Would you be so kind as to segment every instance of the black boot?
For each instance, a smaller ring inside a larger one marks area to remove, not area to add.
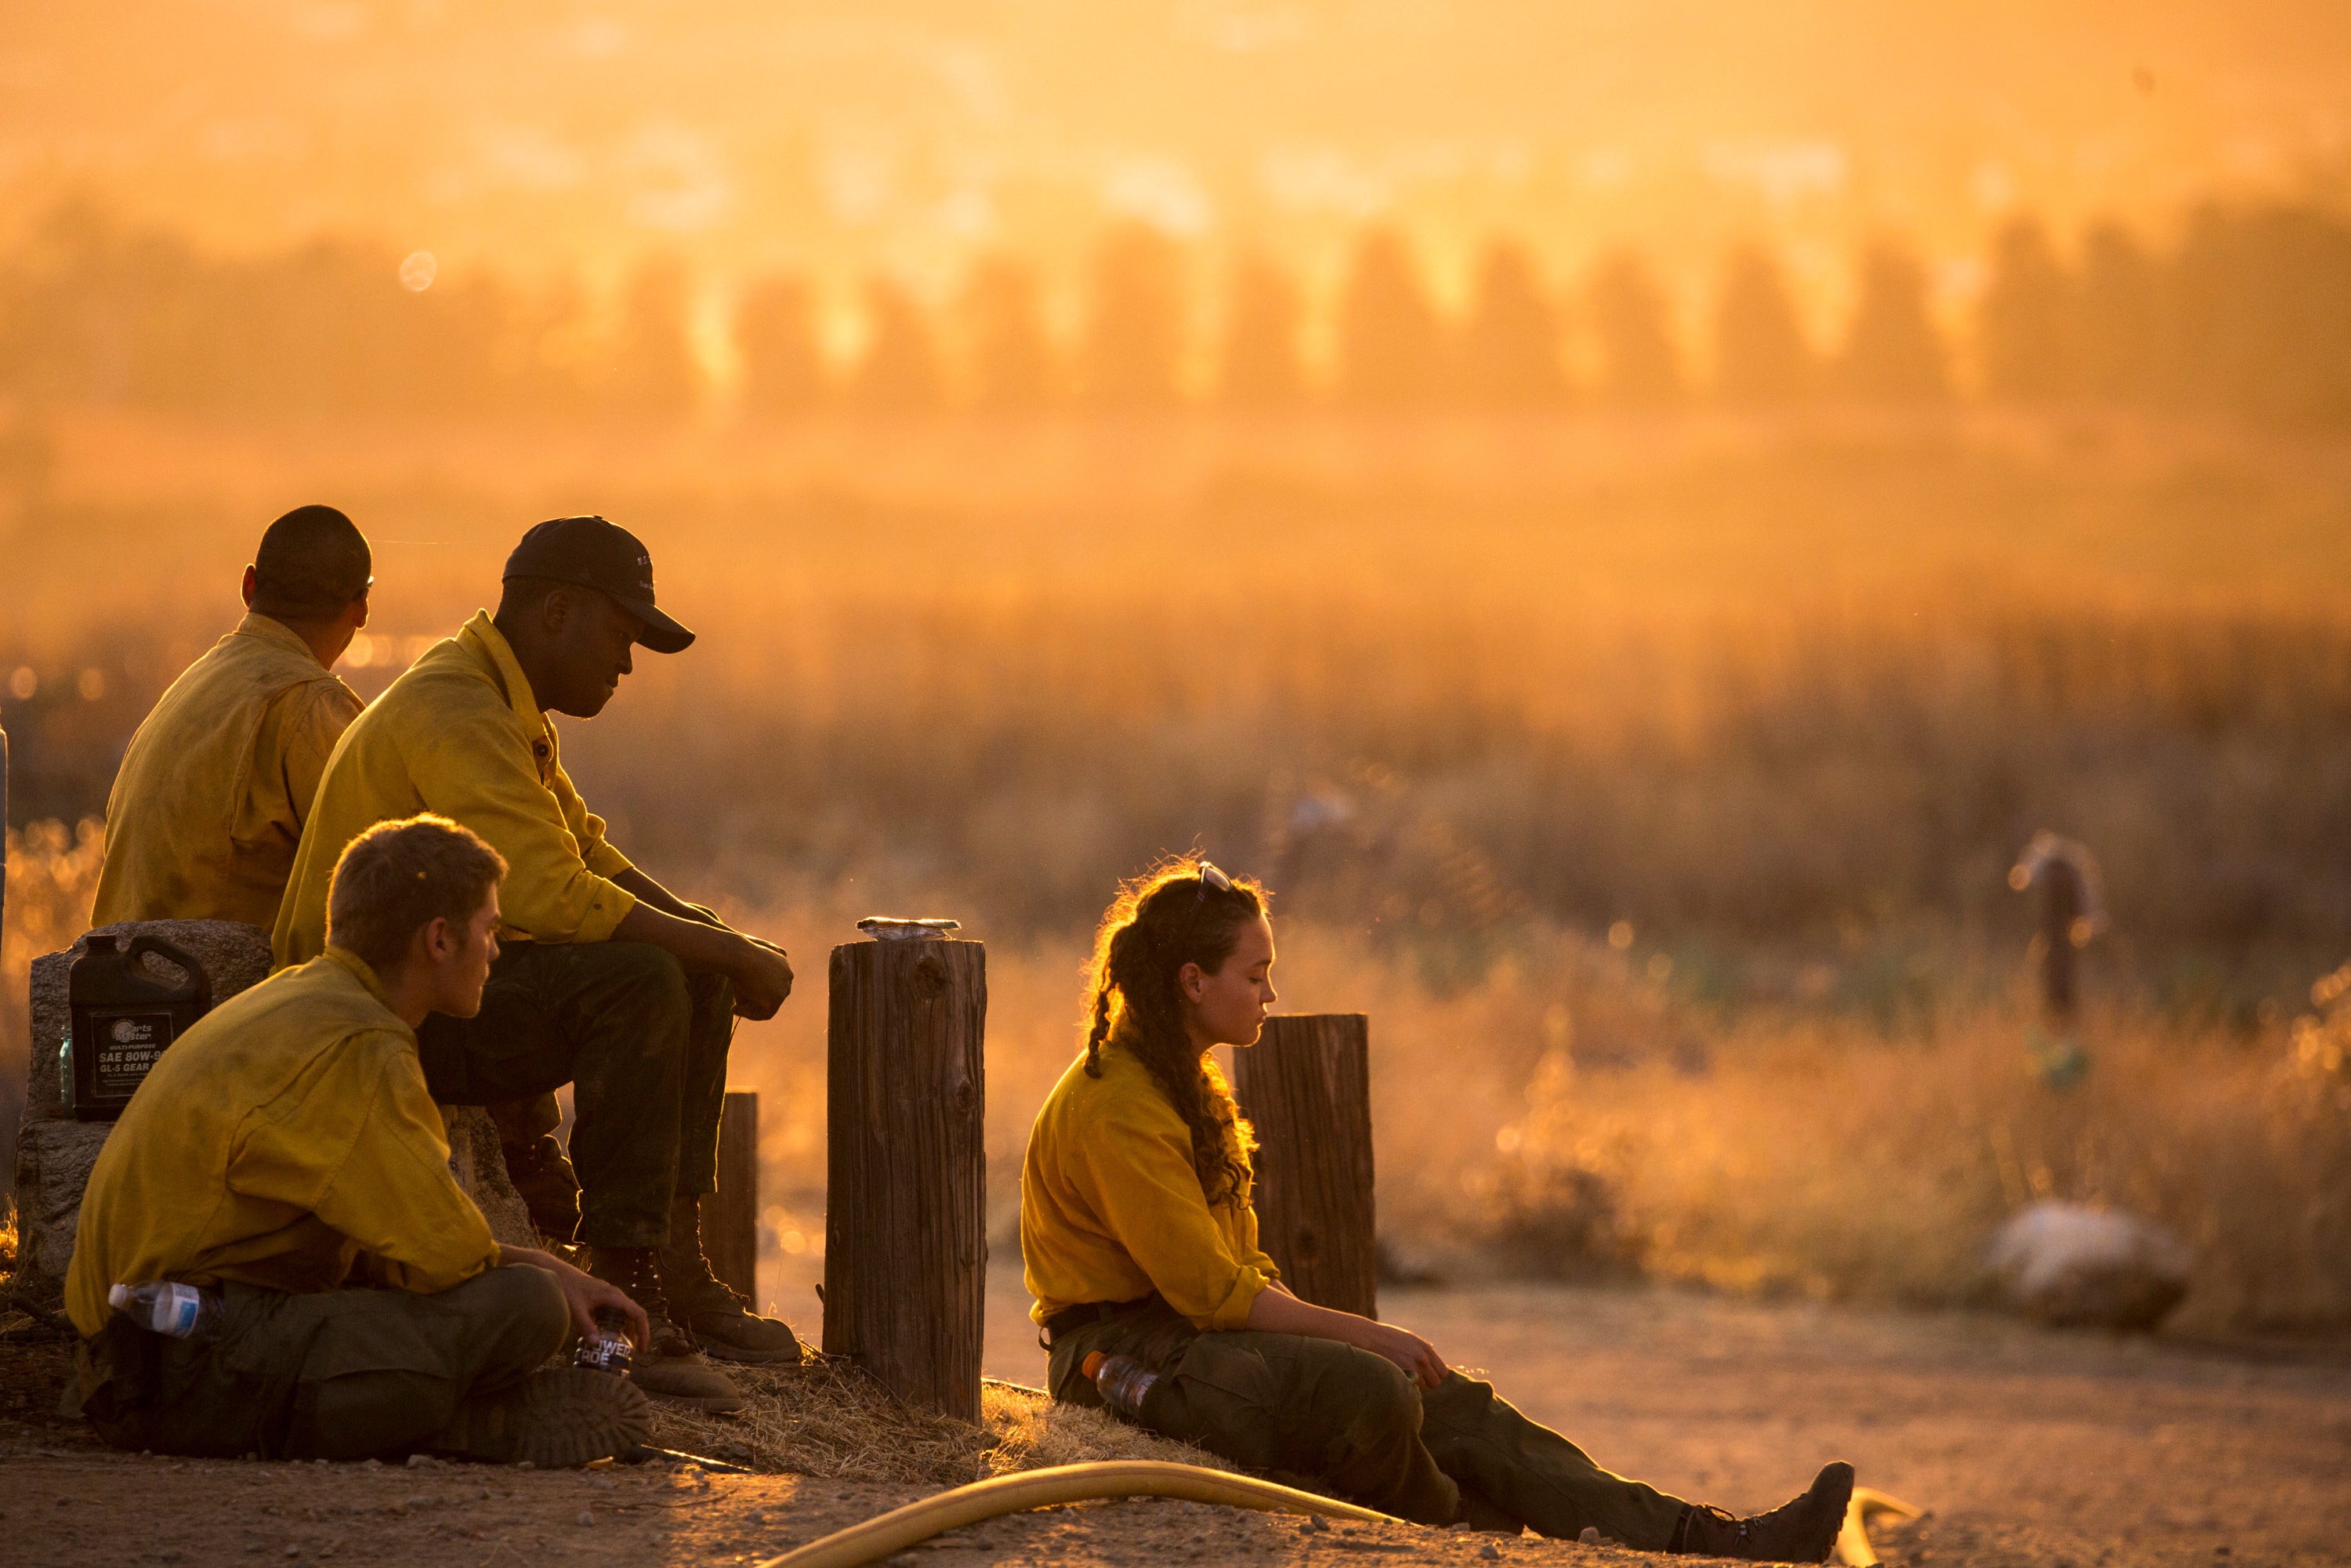
[[[656,1254],[661,1285],[670,1309],[708,1354],[736,1363],[799,1363],[804,1353],[789,1324],[752,1312],[749,1301],[716,1278],[704,1251],[699,1234],[699,1195],[680,1193],[674,1197],[668,1244]]]
[[[1855,1480],[1852,1465],[1839,1461],[1824,1466],[1807,1492],[1766,1513],[1740,1520],[1720,1508],[1692,1504],[1677,1528],[1669,1552],[1775,1563],[1824,1563],[1844,1522]]]
[[[573,1241],[580,1219],[580,1186],[562,1144],[553,1134],[542,1134],[527,1143],[501,1145],[509,1178],[525,1202],[534,1228],[551,1244],[567,1246]]]

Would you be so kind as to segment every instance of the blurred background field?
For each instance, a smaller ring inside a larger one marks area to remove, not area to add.
[[[2200,1334],[2351,1328],[2351,1023],[2339,1017],[2351,927],[2351,35],[2339,8],[2298,2],[1510,7],[1480,0],[1131,5],[485,5],[248,0],[209,7],[86,6],[26,16],[0,57],[0,715],[15,747],[6,931],[0,937],[0,1139],[23,1079],[25,965],[79,932],[96,875],[94,824],[129,734],[171,677],[235,621],[236,578],[268,519],[307,500],[345,507],[376,543],[375,618],[342,670],[368,695],[495,594],[498,563],[531,521],[597,510],[640,532],[695,648],[640,665],[606,716],[566,728],[566,760],[632,855],[795,952],[801,994],[739,1040],[737,1079],[762,1087],[772,1286],[799,1318],[822,1239],[822,956],[864,913],[953,915],[990,945],[990,1176],[1001,1264],[1027,1120],[1073,1047],[1087,929],[1118,877],[1193,845],[1276,889],[1285,1007],[1372,1014],[1383,1230],[1397,1273],[1629,1280],[1938,1304],[1975,1300],[1983,1239],[2019,1204],[2052,1195],[2137,1209],[2177,1226],[2201,1259],[2178,1328]],[[2095,852],[2111,925],[2085,951],[2080,1082],[2054,1083],[2032,1051],[2032,912],[2008,872],[2044,829]]]
[[[606,717],[566,728],[575,774],[644,863],[787,943],[803,978],[782,1019],[740,1036],[737,1078],[762,1087],[776,1279],[805,1280],[822,1244],[822,955],[862,913],[953,914],[991,946],[990,1176],[1005,1249],[1025,1124],[1073,1045],[1085,930],[1116,877],[1193,843],[1278,889],[1285,1007],[1373,1015],[1383,1228],[1402,1270],[1688,1280],[1730,1289],[1965,1301],[1983,1238],[2019,1202],[2048,1194],[2123,1204],[2176,1223],[2204,1260],[2181,1323],[2205,1331],[2339,1327],[2351,1312],[2343,1051],[2310,1026],[2311,988],[2350,947],[2351,630],[2341,609],[2351,452],[2328,436],[2093,412],[1834,408],[1771,414],[1231,418],[823,420],[789,430],[204,427],[92,410],[61,419],[49,488],[11,534],[5,715],[16,751],[5,978],[11,1058],[23,1050],[23,964],[78,931],[96,873],[92,829],[121,745],[153,695],[235,614],[235,574],[281,500],[331,497],[379,542],[374,621],[346,674],[365,693],[492,596],[498,561],[528,520],[592,506],[637,528],[655,550],[662,595],[704,638],[680,658],[645,658]],[[2031,911],[2005,875],[2038,829],[2077,836],[2101,854],[2114,928],[2087,951],[2085,1083],[2053,1090],[2032,1071]]]

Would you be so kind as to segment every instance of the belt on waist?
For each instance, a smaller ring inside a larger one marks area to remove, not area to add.
[[[1114,1314],[1150,1304],[1159,1299],[1155,1292],[1141,1298],[1121,1301],[1082,1303],[1064,1308],[1048,1316],[1041,1324],[1048,1343]]]

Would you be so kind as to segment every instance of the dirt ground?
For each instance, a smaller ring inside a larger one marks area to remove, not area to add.
[[[1740,1511],[1781,1500],[1829,1456],[1853,1459],[1864,1481],[1929,1510],[1923,1521],[1878,1533],[1888,1563],[2069,1568],[2154,1564],[2236,1568],[2351,1563],[2351,1353],[2314,1347],[2215,1347],[2045,1333],[1999,1320],[1727,1301],[1672,1294],[1517,1287],[1389,1292],[1383,1313],[1427,1333],[1458,1364],[1482,1367],[1528,1412],[1562,1428],[1611,1467]],[[670,1467],[544,1474],[443,1465],[400,1467],[179,1461],[110,1454],[52,1414],[65,1361],[56,1346],[0,1346],[0,1541],[11,1563],[79,1565],[275,1560],[490,1564],[552,1557],[582,1563],[751,1563],[912,1499],[925,1490],[789,1476],[738,1477]],[[902,1555],[900,1563],[1130,1564],[1212,1559],[1269,1563],[1607,1562],[1628,1554],[1564,1543],[1378,1526],[1308,1531],[1298,1521],[1167,1501],[1075,1507],[988,1522]],[[1034,1382],[1042,1360],[1019,1324],[1017,1281],[996,1280],[991,1292],[989,1371]]]

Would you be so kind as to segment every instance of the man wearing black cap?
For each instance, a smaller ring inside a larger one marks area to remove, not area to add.
[[[525,1185],[554,1165],[552,1091],[571,1082],[576,1115],[569,1153],[580,1184],[578,1238],[590,1249],[590,1271],[628,1291],[653,1317],[655,1343],[634,1374],[646,1392],[716,1411],[740,1407],[740,1393],[695,1349],[746,1363],[798,1359],[799,1343],[787,1324],[758,1316],[713,1276],[698,1239],[699,1197],[715,1189],[717,1134],[734,1017],[770,1018],[789,992],[792,973],[781,951],[673,894],[614,848],[562,768],[550,712],[592,718],[632,670],[632,646],[679,653],[694,635],[655,605],[650,556],[634,536],[600,517],[576,516],[533,527],[507,560],[500,604],[428,652],[351,725],[322,779],[274,934],[277,966],[305,963],[324,947],[327,881],[345,844],[377,822],[435,811],[474,831],[507,860],[500,956],[474,1019],[431,1016],[418,1031],[420,1055],[435,1100],[492,1106]],[[540,1203],[533,1218],[561,1232]]]

